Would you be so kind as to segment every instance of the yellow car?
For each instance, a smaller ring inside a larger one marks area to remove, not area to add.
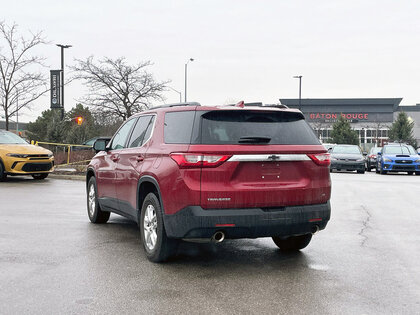
[[[35,179],[44,179],[53,171],[54,165],[54,158],[52,152],[44,148],[29,144],[25,140],[10,132],[4,130],[0,130],[0,181],[4,181],[8,175],[14,176],[15,175],[30,175]]]

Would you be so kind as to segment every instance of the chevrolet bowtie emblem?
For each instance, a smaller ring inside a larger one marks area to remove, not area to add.
[[[270,155],[269,157],[268,155],[268,160],[277,161],[275,160],[280,160],[280,156],[276,155]]]

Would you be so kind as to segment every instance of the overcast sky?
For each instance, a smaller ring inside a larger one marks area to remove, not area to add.
[[[42,30],[51,43],[40,51],[46,58],[51,70],[60,68],[60,52],[55,43],[71,44],[75,47],[66,50],[66,65],[72,65],[74,59],[92,55],[96,58],[125,56],[131,64],[148,59],[155,63],[151,70],[157,80],[172,80],[171,87],[184,92],[184,63],[191,57],[196,60],[188,65],[188,100],[208,104],[221,104],[239,100],[275,103],[280,98],[298,98],[298,81],[292,75],[302,75],[302,98],[403,97],[402,105],[413,105],[420,102],[420,1],[353,0],[349,1],[299,0],[288,1],[226,0],[129,1],[87,0],[83,1],[3,0],[0,7],[0,19],[9,24],[16,22],[21,32]],[[79,83],[73,82],[66,90],[66,109],[73,107],[85,91]],[[26,110],[20,120],[25,121],[34,120],[42,110],[49,109],[49,96],[33,104],[33,111]],[[177,102],[180,96],[171,90],[165,93],[167,102]]]

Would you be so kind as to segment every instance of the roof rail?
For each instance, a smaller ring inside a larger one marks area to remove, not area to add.
[[[151,109],[155,109],[164,108],[180,106],[201,106],[201,104],[197,102],[184,102],[180,103],[177,103],[165,104],[157,106],[150,108]]]

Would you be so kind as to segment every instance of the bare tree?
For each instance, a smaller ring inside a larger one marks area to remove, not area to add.
[[[34,66],[41,65],[45,58],[31,54],[34,48],[38,46],[46,43],[41,32],[33,34],[26,38],[18,35],[17,24],[7,26],[4,22],[0,22],[0,104],[4,112],[6,124],[6,130],[9,130],[9,119],[23,108],[28,107],[37,99],[48,91],[46,77],[41,73],[34,70]]]
[[[75,72],[75,78],[84,80],[89,90],[89,94],[82,99],[82,102],[95,108],[103,113],[111,115],[115,117],[119,117],[125,120],[133,114],[149,108],[152,101],[163,101],[162,92],[166,90],[166,85],[170,81],[156,82],[152,74],[145,69],[153,64],[149,61],[142,62],[136,65],[129,65],[123,56],[114,60],[106,57],[96,63],[91,56],[84,60],[76,59],[77,65],[72,67]]]

